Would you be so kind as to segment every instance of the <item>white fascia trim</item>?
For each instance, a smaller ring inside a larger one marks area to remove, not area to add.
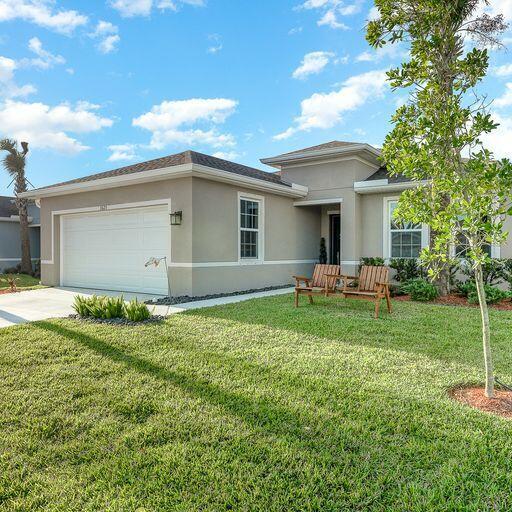
[[[308,192],[308,188],[304,186],[296,184],[291,184],[291,186],[282,185],[255,178],[248,177],[204,166],[197,164],[193,164],[193,176],[202,177],[213,180],[241,185],[257,190],[268,191],[291,197],[305,197]]]
[[[49,265],[53,265],[54,263],[55,233],[54,235],[55,216],[61,216],[85,213],[101,213],[107,211],[118,210],[123,209],[164,205],[168,205],[168,212],[171,213],[171,199],[159,199],[155,200],[127,203],[122,203],[110,205],[102,205],[90,207],[77,208],[73,209],[57,210],[52,211],[51,216],[51,260],[41,260],[41,264]],[[62,239],[61,241],[61,247],[62,245]]]
[[[312,200],[296,201],[294,202],[294,206],[306,206],[321,205],[330,204],[343,203],[343,198],[342,198],[336,197],[338,198],[325,198]]]
[[[21,258],[0,258],[0,262],[6,262],[17,261],[21,261]],[[40,258],[31,258],[32,261],[36,261]]]
[[[172,262],[168,264],[170,268],[200,268],[223,267],[244,267],[248,264],[241,262],[201,262],[197,263],[187,262]],[[314,259],[308,260],[287,260],[267,261],[263,261],[258,264],[260,265],[281,265],[304,264],[309,264],[316,263],[319,261]],[[257,265],[258,263],[254,264]]]
[[[44,189],[30,191],[20,194],[20,197],[36,199],[44,197],[50,197],[103,189],[105,189],[142,183],[182,177],[191,175],[192,171],[192,164],[182,164],[182,165],[147,171],[134,173],[126,175],[103,178],[89,181],[51,187]]]
[[[259,160],[264,164],[273,166],[277,166],[280,164],[303,159],[313,159],[325,156],[350,154],[364,151],[368,152],[378,159],[381,154],[381,152],[368,144],[358,144],[356,143],[349,146],[338,148],[330,148],[313,151],[306,151],[289,155],[282,155],[274,157],[266,158]]]
[[[188,163],[176,166],[134,173],[126,175],[103,178],[89,181],[51,187],[44,189],[30,191],[20,194],[20,197],[34,199],[64,195],[96,190],[126,186],[169,179],[174,179],[191,176],[196,176],[229,183],[242,184],[247,187],[292,197],[305,197],[308,192],[308,188],[295,184],[289,186],[281,185],[254,178],[244,176],[200,165]]]
[[[415,182],[389,183],[387,179],[379,180],[358,182],[354,182],[354,191],[359,194],[385,193],[394,192],[401,192],[401,191],[417,187],[419,185],[424,185],[428,184],[428,181]]]

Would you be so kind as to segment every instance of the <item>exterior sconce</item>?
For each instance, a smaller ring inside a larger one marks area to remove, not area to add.
[[[182,224],[182,218],[183,216],[182,211],[177,211],[170,214],[170,224],[174,226],[177,226]]]

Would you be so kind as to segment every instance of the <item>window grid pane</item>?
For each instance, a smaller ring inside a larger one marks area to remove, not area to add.
[[[389,218],[390,240],[390,256],[393,258],[418,258],[422,248],[422,228],[420,224],[416,225],[412,223],[401,223],[392,218],[397,205],[396,201],[389,202]]]
[[[240,236],[240,257],[243,259],[258,259],[259,255],[258,241],[259,237],[259,202],[250,200],[240,199],[240,225],[241,229]]]

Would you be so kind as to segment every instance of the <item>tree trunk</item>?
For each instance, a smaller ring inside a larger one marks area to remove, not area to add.
[[[434,284],[438,289],[440,296],[445,296],[449,294],[451,290],[450,283],[450,268],[445,265],[441,270],[436,278]],[[435,231],[431,230],[430,235],[429,244],[431,249],[434,248],[436,235]],[[447,251],[449,257],[449,248]]]
[[[30,274],[33,272],[30,249],[29,228],[27,201],[26,199],[17,199],[20,222],[21,253],[21,272],[25,274]]]
[[[475,269],[475,281],[478,294],[482,323],[483,346],[486,377],[485,386],[485,395],[489,398],[494,398],[494,374],[490,342],[490,331],[489,318],[483,279],[482,265],[479,263]]]

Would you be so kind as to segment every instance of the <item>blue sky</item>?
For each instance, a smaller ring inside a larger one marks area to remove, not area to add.
[[[95,0],[0,0],[0,135],[29,140],[31,150],[27,174],[36,187],[190,149],[217,155],[262,168],[260,158],[336,139],[361,141],[380,145],[389,129],[390,116],[405,96],[390,92],[385,82],[384,71],[401,60],[403,50],[397,47],[376,54],[364,41],[364,26],[374,4],[366,0]],[[501,156],[512,156],[512,57],[509,51],[493,52],[490,74],[481,88],[496,100],[492,108],[502,127],[487,142]],[[494,0],[489,10],[504,13],[507,20],[512,21],[512,0]],[[0,174],[0,193],[7,193],[8,177]]]

